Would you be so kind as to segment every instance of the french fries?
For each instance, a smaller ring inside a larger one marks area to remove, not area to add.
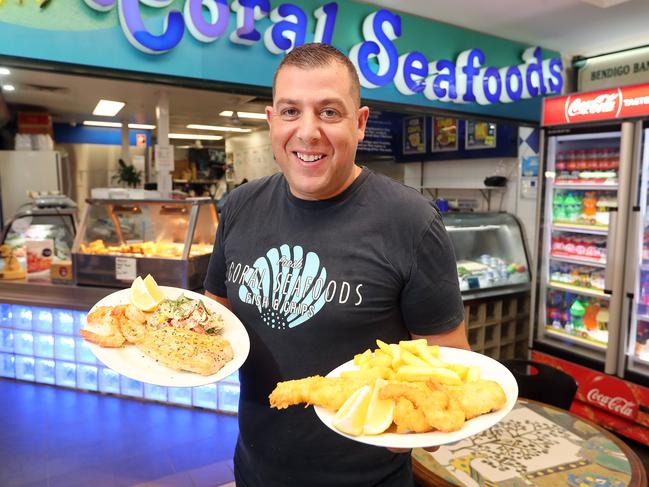
[[[374,350],[367,349],[362,353],[354,356],[354,364],[358,366],[359,370],[343,372],[341,376],[346,377],[369,378],[380,378],[386,380],[413,381],[425,381],[429,379],[434,379],[442,384],[451,385],[460,385],[464,383],[475,382],[479,380],[481,375],[479,366],[468,366],[457,363],[446,363],[439,358],[440,352],[439,346],[430,346],[425,339],[400,341],[399,344],[389,344],[377,339],[376,341],[378,348]]]

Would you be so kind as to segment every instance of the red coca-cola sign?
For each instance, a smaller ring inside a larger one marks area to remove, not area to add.
[[[580,388],[587,402],[595,406],[608,411],[613,414],[625,417],[634,421],[638,413],[638,405],[632,391],[624,382],[602,375],[594,376]]]
[[[649,115],[649,84],[643,84],[626,87],[582,93],[576,93],[566,96],[548,98],[544,99],[542,125],[558,125],[627,118],[640,117]]]

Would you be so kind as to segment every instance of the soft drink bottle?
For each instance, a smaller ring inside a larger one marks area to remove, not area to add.
[[[566,216],[565,199],[564,194],[560,191],[556,191],[553,200],[553,218],[555,222],[566,221]]]
[[[577,207],[577,201],[574,195],[571,191],[564,199],[564,203],[566,218],[567,222],[576,222],[579,214],[575,211]]]
[[[597,315],[600,309],[600,307],[596,300],[593,300],[587,305],[583,319],[583,323],[586,329],[590,331],[597,330]]]
[[[570,316],[573,329],[578,330],[583,329],[584,325],[583,318],[585,314],[585,309],[583,304],[578,298],[575,299],[570,307]]]
[[[586,192],[583,201],[583,218],[584,222],[590,224],[594,224],[596,216],[597,208],[597,199],[594,192]]]

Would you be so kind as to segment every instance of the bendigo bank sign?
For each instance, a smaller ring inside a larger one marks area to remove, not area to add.
[[[506,103],[553,93],[560,93],[563,85],[563,65],[560,58],[542,59],[540,47],[531,47],[522,52],[522,64],[501,67],[487,66],[485,53],[481,49],[475,48],[461,52],[456,60],[442,59],[429,61],[422,52],[414,51],[399,54],[393,41],[401,36],[402,28],[401,17],[386,10],[379,10],[367,16],[362,23],[363,42],[354,45],[348,54],[357,69],[362,87],[373,90],[392,83],[399,92],[405,95],[422,94],[426,99],[445,102],[489,104]],[[236,16],[236,29],[229,34],[229,42],[251,46],[261,41],[269,52],[276,55],[288,52],[295,47],[305,43],[309,17],[299,5],[284,3],[271,10],[270,0],[233,0],[229,6],[227,0],[185,0],[183,11],[171,10],[165,15],[162,34],[151,33],[144,24],[140,10],[140,3],[156,8],[167,8],[174,0],[84,0],[87,5],[97,11],[108,12],[117,6],[121,28],[129,42],[139,50],[149,54],[163,54],[178,45],[184,34],[185,27],[196,40],[207,44],[226,36],[231,10]],[[331,2],[317,8],[313,13],[315,24],[312,41],[331,44],[338,10],[338,2]],[[262,33],[257,30],[257,22],[268,16],[272,24]]]

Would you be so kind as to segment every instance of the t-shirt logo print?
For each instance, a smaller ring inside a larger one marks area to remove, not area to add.
[[[305,255],[302,246],[291,247],[285,244],[277,248],[272,248],[262,257],[258,258],[248,271],[243,283],[239,288],[239,297],[242,302],[253,305],[259,310],[263,323],[272,328],[282,330],[295,327],[307,321],[320,311],[325,303],[325,286],[327,275],[326,269],[321,265],[319,256],[313,252],[309,252]]]

